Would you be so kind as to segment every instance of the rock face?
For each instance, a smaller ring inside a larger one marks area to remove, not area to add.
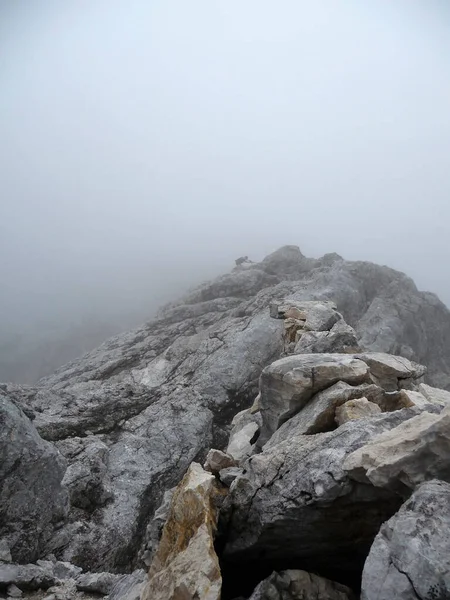
[[[264,565],[301,564],[306,569],[334,579],[337,571],[351,578],[360,569],[374,537],[381,525],[401,505],[401,498],[388,490],[357,482],[349,478],[342,467],[346,457],[381,432],[389,430],[418,414],[418,409],[408,408],[362,420],[350,421],[334,431],[313,436],[295,435],[295,431],[289,431],[288,436],[276,444],[268,444],[262,453],[253,456],[246,462],[246,472],[233,482],[227,504],[229,520],[225,558],[236,565],[240,563]]]
[[[39,559],[56,527],[65,518],[68,508],[68,499],[66,491],[61,484],[66,466],[64,459],[51,444],[42,440],[32,423],[25,414],[10,401],[6,395],[0,393],[0,534],[9,551],[12,561],[31,562]]]
[[[364,396],[363,398],[348,401],[336,409],[335,418],[337,424],[341,425],[351,420],[355,420],[376,415],[381,413],[380,407],[376,404],[368,400]]]
[[[422,600],[445,599],[450,597],[450,484],[438,481],[430,481],[422,485],[390,520],[383,525],[373,544],[364,567],[361,600]]]
[[[433,414],[425,412],[401,424],[393,430],[382,433],[347,457],[343,466],[344,470],[357,481],[370,482],[373,486],[388,488],[407,495],[421,483],[430,479],[437,478],[450,481],[450,406],[440,414]]]
[[[283,247],[259,263],[245,262],[223,276],[188,293],[182,301],[165,307],[155,319],[134,331],[112,339],[32,387],[4,384],[2,390],[16,406],[24,409],[42,438],[52,443],[69,464],[64,479],[72,506],[63,526],[43,528],[45,552],[80,565],[86,570],[129,572],[142,565],[149,551],[148,526],[166,491],[178,484],[192,461],[203,462],[210,447],[226,450],[233,416],[250,406],[258,392],[258,381],[263,369],[277,360],[293,360],[293,353],[339,352],[347,360],[367,364],[348,353],[389,352],[427,365],[426,383],[440,387],[450,386],[450,313],[433,295],[421,293],[407,277],[388,268],[359,262],[348,262],[334,254],[315,260],[303,256],[297,247]],[[253,454],[258,430],[249,437],[250,427],[241,438],[239,461]],[[403,372],[397,364],[389,374],[388,381],[404,389]],[[378,383],[348,381],[349,387],[368,386],[383,389],[385,373],[381,373]],[[36,556],[42,556],[44,546],[39,542]],[[333,428],[335,405],[329,411]],[[320,391],[316,380],[312,386],[315,394]],[[376,394],[362,393],[372,402]],[[271,431],[281,424],[274,418]],[[381,392],[385,401],[394,401]],[[231,475],[226,481],[234,487]],[[281,420],[291,415],[290,408]]]
[[[220,600],[221,588],[221,576],[218,559],[214,549],[214,537],[217,520],[217,508],[216,503],[220,495],[215,478],[194,462],[175,491],[160,544],[149,571],[149,581],[143,592],[142,600],[176,600],[180,598],[210,600]]]
[[[249,600],[352,600],[354,597],[351,591],[348,587],[342,585],[303,571],[295,570],[289,570],[279,573],[273,573],[270,577],[259,584]]]

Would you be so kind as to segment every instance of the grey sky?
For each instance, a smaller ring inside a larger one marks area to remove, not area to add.
[[[256,259],[284,244],[298,244],[305,254],[317,256],[333,250],[350,259],[368,259],[402,269],[450,304],[450,283],[446,274],[450,255],[450,8],[446,0],[226,0],[78,0],[74,1],[0,0],[0,269],[2,318],[9,323],[37,322],[45,316],[61,319],[74,312],[135,306],[231,266],[239,254]]]

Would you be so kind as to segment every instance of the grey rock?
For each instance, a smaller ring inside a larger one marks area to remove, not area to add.
[[[33,564],[0,564],[0,589],[4,589],[13,584],[23,590],[29,590],[46,589],[55,584],[56,580],[53,571]]]
[[[228,442],[231,420],[236,413],[248,407],[258,391],[258,379],[263,368],[282,356],[284,322],[270,318],[268,306],[280,298],[289,303],[333,301],[346,320],[357,331],[361,348],[404,355],[409,359],[429,365],[426,382],[439,387],[450,386],[450,313],[433,295],[419,292],[410,279],[394,270],[361,262],[348,262],[336,257],[325,257],[317,261],[304,257],[296,246],[279,250],[261,263],[254,263],[199,287],[181,300],[166,307],[152,321],[133,331],[111,339],[81,358],[70,363],[32,387],[4,384],[2,389],[19,405],[35,416],[33,423],[42,437],[53,442],[71,465],[67,480],[73,500],[69,523],[55,532],[46,550],[89,569],[112,571],[128,570],[133,567],[145,543],[146,529],[166,490],[177,484],[192,460],[203,461],[209,448],[225,448]],[[83,476],[91,462],[88,447],[97,441],[107,446],[108,451],[94,459],[99,470],[92,478]],[[332,332],[343,325],[339,320],[332,328]],[[99,490],[98,496],[89,490]]]
[[[141,550],[140,557],[141,561],[148,567],[158,547],[161,537],[163,528],[166,522],[168,515],[172,498],[176,487],[173,487],[165,492],[161,504],[154,514],[153,517],[147,527],[146,536]]]
[[[109,593],[108,600],[139,600],[145,586],[147,575],[144,570],[136,570],[129,575],[124,576],[117,582]]]
[[[348,456],[344,462],[343,469],[353,478],[362,482],[370,482],[373,486],[388,488],[407,495],[424,481],[436,478],[450,481],[450,406],[440,414],[432,414],[428,412],[424,412],[388,431],[382,433]]]
[[[222,512],[223,521],[227,523],[228,531],[224,555],[232,564],[264,565],[294,563],[302,564],[309,571],[318,572],[330,579],[331,571],[357,577],[372,542],[382,523],[398,509],[402,499],[395,493],[351,480],[342,468],[345,458],[381,432],[389,430],[418,414],[418,409],[409,408],[357,421],[350,421],[334,431],[313,436],[297,435],[293,431],[288,439],[253,456],[247,461],[245,473],[234,481]]]
[[[0,510],[0,535],[9,548],[13,560],[24,562],[37,560],[55,529],[66,516],[68,508],[68,499],[66,490],[62,487],[61,483],[66,467],[65,461],[56,449],[49,443],[41,439],[34,426],[24,413],[2,393],[0,399],[0,496],[2,500]]]
[[[21,590],[14,584],[10,584],[7,589],[7,593],[8,597],[15,598],[21,598],[23,594],[22,590]]]
[[[243,460],[248,457],[253,453],[255,446],[262,424],[262,418],[260,412],[255,412],[249,409],[240,412],[233,418],[229,440],[226,452],[234,458],[238,462]]]
[[[428,402],[439,405],[443,407],[450,405],[450,391],[435,388],[423,383],[419,384],[419,390],[422,395],[426,398]]]
[[[59,580],[74,579],[78,577],[81,574],[82,570],[81,568],[77,566],[67,562],[58,561],[42,560],[37,560],[36,565],[50,572],[52,572],[55,578]]]
[[[373,384],[363,384],[355,386],[340,381],[315,395],[300,412],[283,424],[273,435],[267,443],[267,447],[272,446],[283,440],[288,439],[290,435],[310,435],[333,430],[336,426],[335,419],[336,408],[350,400],[366,397],[372,402],[382,406],[386,404],[386,395],[383,389]],[[405,407],[396,403],[392,406],[393,410]]]
[[[105,595],[110,594],[118,582],[123,579],[123,575],[114,574],[105,572],[100,573],[86,573],[79,575],[75,581],[76,588],[80,591]]]
[[[369,366],[373,382],[381,386],[387,391],[394,391],[407,386],[419,379],[426,373],[426,367],[410,361],[403,357],[389,355],[385,353],[366,353],[355,355],[355,358],[361,359]]]
[[[364,567],[362,582],[361,600],[435,600],[450,598],[450,484],[439,481],[431,481],[421,485],[411,497],[390,520],[383,525],[372,546]]]
[[[275,572],[268,578],[261,582],[255,590],[249,600],[353,600],[354,596],[351,590],[347,587],[343,585],[304,571],[296,570],[288,570],[279,573]]]
[[[353,354],[359,352],[361,349],[358,342],[357,336],[355,331],[332,331],[306,332],[302,334],[294,349],[294,354],[306,353],[340,353]]]
[[[223,469],[219,472],[219,477],[221,482],[228,487],[230,487],[237,477],[243,474],[243,469],[239,467],[231,467]]]
[[[261,395],[260,404],[263,423],[258,445],[263,445],[282,424],[302,409],[316,393],[330,386],[339,381],[356,384],[360,384],[369,380],[369,368],[364,362],[347,355],[319,354],[310,354],[287,357],[274,362],[263,370],[260,380],[260,389]]]
[[[12,562],[12,558],[9,546],[6,540],[7,539],[1,539],[0,542],[0,562],[5,562],[9,563]]]

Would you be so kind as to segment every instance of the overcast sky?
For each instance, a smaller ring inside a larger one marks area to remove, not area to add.
[[[245,253],[255,260],[283,244],[298,244],[306,255],[318,256],[334,250],[349,259],[366,259],[396,267],[413,276],[420,287],[434,291],[450,304],[448,268],[450,257],[450,5],[447,0],[119,0],[0,0],[0,307],[4,323],[38,322],[44,317],[61,318],[81,311],[137,306],[142,299],[163,298],[166,292],[232,266],[235,258]]]

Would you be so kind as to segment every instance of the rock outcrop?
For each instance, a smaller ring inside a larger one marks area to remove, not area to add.
[[[42,440],[31,421],[6,395],[0,393],[0,534],[5,552],[11,556],[11,560],[21,562],[31,562],[41,558],[57,526],[62,524],[69,507],[67,492],[61,483],[66,469],[66,462],[52,444]]]
[[[450,312],[432,295],[419,292],[409,278],[386,267],[346,261],[334,254],[316,260],[304,257],[296,246],[281,249],[259,263],[241,262],[232,272],[190,292],[181,302],[166,306],[150,324],[111,340],[31,387],[2,384],[2,395],[8,399],[7,418],[22,435],[24,474],[31,482],[25,493],[36,499],[18,512],[12,499],[23,475],[16,472],[18,452],[14,442],[1,450],[12,457],[2,479],[2,508],[0,557],[22,562],[51,557],[78,565],[88,572],[106,573],[103,583],[116,581],[108,575],[128,573],[129,579],[115,582],[109,597],[134,599],[144,585],[138,569],[150,564],[151,576],[161,590],[163,580],[191,585],[185,577],[191,558],[180,564],[182,553],[175,553],[174,544],[158,540],[167,513],[171,523],[168,491],[178,485],[194,463],[203,464],[210,448],[228,452],[232,460],[198,476],[206,487],[229,487],[216,544],[224,573],[231,568],[251,569],[252,564],[263,565],[256,581],[246,581],[246,596],[272,571],[307,570],[334,581],[355,584],[379,527],[398,510],[406,494],[430,477],[448,477],[439,453],[444,435],[435,428],[445,420],[450,393],[440,388],[450,387]],[[389,464],[389,477],[374,479],[385,467],[383,451],[367,459],[363,451],[389,439],[389,432],[396,428],[395,439],[420,419],[423,448],[415,438],[412,452],[396,447],[397,465]],[[199,584],[209,579],[213,596],[221,591],[212,552],[203,562],[212,568],[197,578]],[[363,398],[377,407],[351,418],[349,401],[367,407]],[[211,515],[207,539],[211,551],[214,519]],[[184,538],[187,546],[195,539],[195,526]],[[28,466],[35,465],[36,480],[29,479]]]
[[[249,600],[352,600],[354,597],[352,591],[347,587],[342,585],[303,571],[288,570],[280,573],[274,573],[268,578],[259,584]]]
[[[450,485],[441,481],[429,481],[421,486],[391,519],[383,525],[372,546],[363,570],[361,600],[443,600],[450,597]]]

